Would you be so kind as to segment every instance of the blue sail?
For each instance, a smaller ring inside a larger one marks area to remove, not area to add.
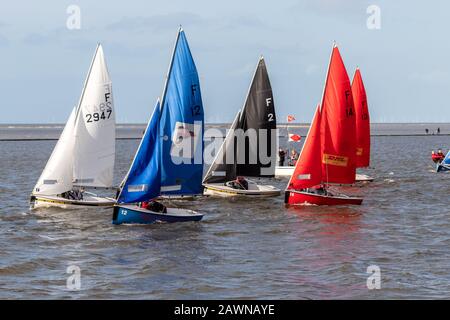
[[[161,189],[162,194],[171,195],[193,195],[202,193],[204,115],[198,74],[184,31],[180,28],[178,34],[163,96],[160,123],[160,133],[162,138]]]
[[[159,129],[160,105],[158,101],[151,117],[132,164],[118,198],[118,203],[133,203],[145,201],[158,197],[160,194],[161,183],[160,156],[160,142]]]

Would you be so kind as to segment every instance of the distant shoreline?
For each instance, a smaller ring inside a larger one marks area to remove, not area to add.
[[[370,136],[373,137],[415,137],[413,136],[422,137],[427,137],[446,136],[450,136],[450,132],[449,134],[374,134]],[[57,138],[0,138],[0,141],[8,141],[12,142],[16,141],[20,142],[21,141],[55,141],[59,139],[59,137]],[[117,140],[138,140],[142,138],[141,136],[137,137],[119,137],[115,139]],[[281,138],[286,137],[288,136],[280,135]]]

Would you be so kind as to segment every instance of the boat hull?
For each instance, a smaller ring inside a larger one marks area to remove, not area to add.
[[[135,205],[115,205],[113,209],[113,224],[119,225],[120,224],[143,224],[164,223],[189,222],[200,221],[204,215],[194,211],[185,209],[175,208],[167,208],[167,213],[160,213],[141,208]]]
[[[450,171],[450,165],[441,163],[439,164],[437,164],[436,168],[436,172],[445,172]]]
[[[272,197],[281,195],[281,190],[271,186],[256,185],[258,189],[256,190],[243,190],[231,188],[224,185],[220,183],[216,184],[203,184],[204,188],[204,195],[210,196],[229,197]]]
[[[361,205],[363,200],[362,198],[355,197],[351,197],[344,195],[323,195],[310,193],[302,191],[290,190],[285,190],[285,203],[289,205],[300,205],[304,204],[323,205],[329,205],[333,206],[340,205]]]
[[[115,199],[106,197],[90,196],[84,196],[84,200],[72,200],[56,196],[32,195],[30,199],[30,209],[34,209],[54,207],[65,209],[71,209],[93,207],[113,207],[116,201]]]

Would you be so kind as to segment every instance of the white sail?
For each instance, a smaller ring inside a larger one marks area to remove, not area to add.
[[[115,156],[115,115],[112,91],[112,85],[104,57],[102,47],[99,45],[94,56],[89,73],[87,77],[77,112],[76,118],[75,137],[75,143],[73,155],[73,177],[75,185],[97,187],[111,187],[112,185]]]
[[[72,189],[73,169],[72,162],[73,164],[72,154],[74,143],[74,132],[76,108],[74,108],[56,145],[33,191],[33,194],[46,195],[57,195]]]

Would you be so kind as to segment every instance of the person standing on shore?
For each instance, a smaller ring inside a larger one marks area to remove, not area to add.
[[[285,159],[286,155],[286,152],[281,148],[279,148],[279,154],[278,152],[279,160],[279,166],[284,166]]]

